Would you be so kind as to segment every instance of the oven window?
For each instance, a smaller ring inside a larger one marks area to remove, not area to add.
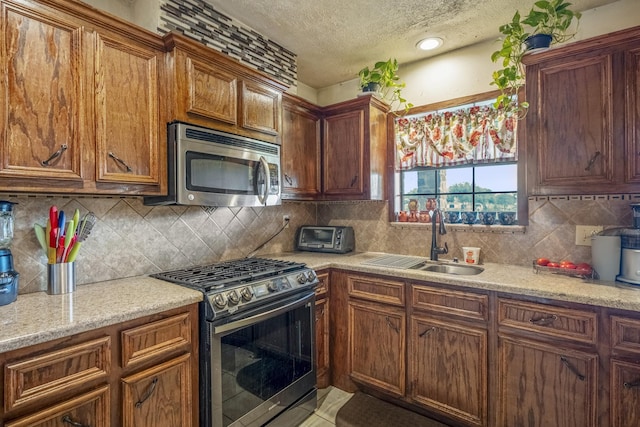
[[[222,399],[223,425],[227,426],[236,421],[279,393],[292,386],[298,379],[313,372],[314,367],[313,350],[313,303],[304,306],[221,337],[222,377]]]
[[[333,246],[334,244],[334,229],[310,228],[303,228],[302,233],[301,243],[306,243],[315,244],[322,243],[326,245]]]

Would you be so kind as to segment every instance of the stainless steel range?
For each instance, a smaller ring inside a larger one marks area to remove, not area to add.
[[[315,362],[315,324],[314,320],[315,288],[318,282],[315,272],[304,264],[263,258],[245,258],[215,264],[153,274],[151,276],[202,291],[205,297],[200,306],[200,425],[204,427],[281,425],[294,426],[316,409],[317,400]]]

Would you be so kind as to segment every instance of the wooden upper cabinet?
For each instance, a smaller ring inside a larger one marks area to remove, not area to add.
[[[58,18],[51,12],[44,10],[39,13],[5,2],[0,2],[3,20],[0,42],[2,49],[0,60],[6,77],[0,80],[0,123],[2,158],[0,169],[0,187],[17,189],[15,179],[36,180],[63,180],[65,185],[81,185],[82,125],[86,107],[83,94],[83,69],[89,65],[83,55],[83,47],[87,41],[80,23]]]
[[[110,194],[159,194],[166,191],[166,154],[159,149],[166,139],[165,121],[161,116],[159,91],[163,74],[163,42],[157,35],[138,29],[127,27],[127,31],[114,30],[123,27],[122,21],[81,4],[55,0],[44,3],[3,0],[0,4],[4,16],[0,42],[3,54],[0,59],[7,76],[1,83],[0,125],[2,156],[0,167],[0,190]]]
[[[281,129],[282,92],[274,90],[263,84],[249,81],[242,81],[241,94],[242,117],[241,126],[245,128],[250,129],[269,134],[278,135]]]
[[[284,94],[283,99],[282,153],[283,197],[293,199],[307,199],[319,196],[321,189],[321,114],[319,108],[299,98]]]
[[[526,119],[526,162],[528,195],[613,193],[637,190],[640,174],[638,139],[640,122],[639,91],[638,81],[639,75],[640,27],[609,34],[602,38],[586,40],[525,57],[527,67],[526,96],[530,106]]]
[[[165,138],[164,133],[160,136],[159,107],[160,74],[158,69],[161,64],[162,52],[142,45],[135,45],[129,41],[125,43],[98,33],[96,37],[95,110],[96,154],[97,182],[121,182],[160,185],[160,159],[166,159],[160,152],[159,141]]]
[[[385,189],[387,150],[387,118],[388,106],[373,96],[363,96],[356,99],[328,107],[324,110],[323,141],[323,196],[328,199],[362,199],[383,200],[385,196]]]
[[[169,67],[167,92],[169,120],[177,120],[279,144],[282,124],[282,94],[287,87],[258,71],[253,70],[233,59],[179,33],[171,32],[164,37],[165,46],[168,51],[167,63]]]

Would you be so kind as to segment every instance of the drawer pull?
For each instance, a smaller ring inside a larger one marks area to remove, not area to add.
[[[120,164],[125,168],[127,172],[132,172],[132,168],[123,160],[117,156],[112,152],[109,152],[108,155],[109,157],[113,158],[116,162]]]
[[[290,176],[285,173],[284,176],[286,182],[291,186],[293,185],[293,182]]]
[[[140,408],[145,401],[150,398],[154,391],[156,387],[158,381],[158,377],[154,378],[148,390],[145,394],[139,401],[135,403],[135,408]]]
[[[52,161],[62,155],[62,153],[69,147],[65,144],[60,145],[60,149],[55,152],[47,159],[43,161],[42,160],[42,165],[45,166],[49,166],[51,162]]]
[[[587,166],[585,167],[585,171],[589,171],[592,167],[596,160],[600,155],[601,154],[600,151],[596,151],[595,153],[589,161]]]
[[[629,382],[625,382],[624,381],[623,386],[628,389],[639,387],[640,387],[640,380],[635,381],[630,383]]]
[[[582,381],[586,380],[585,379],[585,376],[578,371],[576,367],[571,364],[566,357],[562,356],[561,355],[560,359],[564,365]]]
[[[68,424],[69,424],[74,427],[90,427],[90,425],[82,424],[83,423],[73,421],[71,417],[68,415],[64,415],[61,420],[63,423]]]
[[[400,331],[398,327],[392,323],[389,317],[387,315],[385,318],[387,325],[391,328],[397,333],[401,332]]]
[[[427,335],[433,333],[431,332],[435,332],[439,329],[438,328],[434,326],[432,327],[427,329],[419,334],[419,337],[423,337]]]
[[[350,183],[350,188],[352,188],[354,186],[358,179],[358,175],[354,175]]]
[[[556,316],[555,314],[547,317],[543,317],[536,319],[529,319],[529,322],[535,325],[546,326],[552,324],[557,318],[557,314]]]

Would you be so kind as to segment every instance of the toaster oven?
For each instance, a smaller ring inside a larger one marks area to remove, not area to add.
[[[307,225],[299,227],[296,238],[296,250],[332,253],[346,253],[354,250],[355,246],[355,239],[353,227],[348,226],[312,226]]]

